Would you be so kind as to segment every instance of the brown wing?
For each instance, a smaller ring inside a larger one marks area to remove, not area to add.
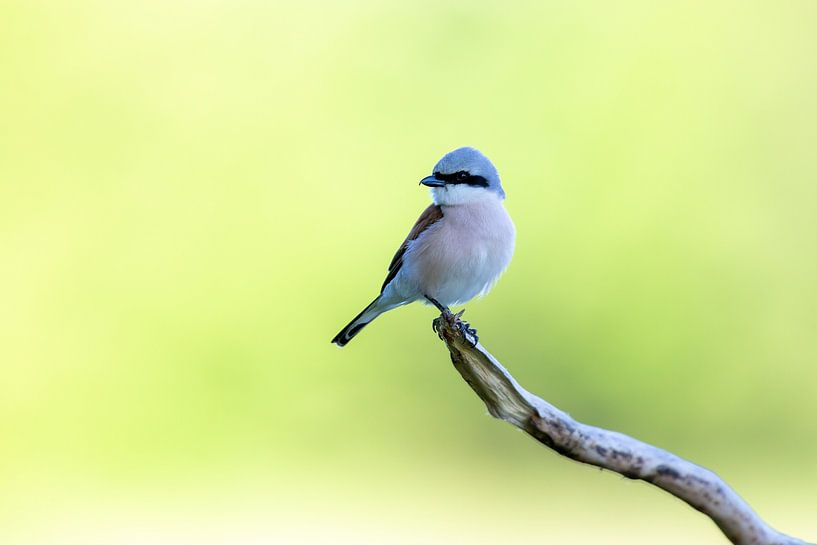
[[[381,293],[390,282],[392,281],[399,271],[403,263],[402,259],[407,249],[409,242],[418,238],[423,231],[443,217],[443,213],[440,205],[432,204],[424,210],[413,227],[408,235],[395,254],[389,266],[388,274],[381,288]]]

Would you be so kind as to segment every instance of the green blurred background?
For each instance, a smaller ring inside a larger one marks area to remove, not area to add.
[[[500,168],[519,235],[514,263],[490,296],[466,306],[484,344],[530,389],[588,423],[610,427],[662,446],[719,472],[774,526],[803,538],[817,539],[817,48],[816,2],[432,2],[94,1],[56,2],[13,0],[0,3],[0,537],[3,544],[468,543],[726,543],[711,522],[657,489],[562,459],[488,414],[451,366],[445,348],[430,331],[431,309],[417,305],[386,315],[341,352],[328,340],[377,293],[390,257],[429,197],[416,183],[443,153],[464,144],[482,148]]]

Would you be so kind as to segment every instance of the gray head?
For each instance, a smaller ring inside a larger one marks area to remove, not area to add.
[[[469,147],[463,147],[448,153],[439,160],[433,170],[433,175],[423,179],[421,183],[432,188],[432,192],[435,202],[439,204],[461,204],[490,196],[495,198],[504,199],[505,195],[497,170],[488,158],[475,148]]]

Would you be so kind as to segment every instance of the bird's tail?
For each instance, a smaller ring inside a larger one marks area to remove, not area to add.
[[[381,314],[393,308],[398,305],[382,305],[380,295],[362,311],[330,341],[340,347],[343,347],[367,325]]]

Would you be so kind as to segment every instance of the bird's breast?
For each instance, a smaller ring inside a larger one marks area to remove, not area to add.
[[[497,198],[486,201],[443,207],[443,219],[431,226],[426,234],[415,241],[411,250],[414,268],[413,275],[422,289],[429,295],[433,294],[446,304],[453,304],[466,301],[486,291],[509,264],[514,249],[515,229],[502,203]]]

